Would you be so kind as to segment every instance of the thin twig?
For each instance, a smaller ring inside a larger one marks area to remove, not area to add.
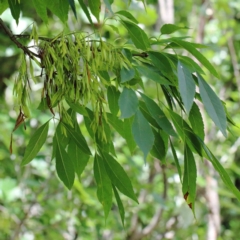
[[[0,17],[0,27],[9,37],[13,43],[15,43],[16,46],[24,51],[24,53],[30,57],[30,58],[34,59],[34,56],[38,58],[39,58],[41,57],[37,54],[31,51],[26,47],[20,43],[11,31],[4,23],[2,19]]]

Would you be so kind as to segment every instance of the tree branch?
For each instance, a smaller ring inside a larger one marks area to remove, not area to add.
[[[0,17],[0,27],[9,37],[14,44],[19,48],[23,50],[26,55],[27,55],[32,59],[34,59],[34,56],[38,58],[39,58],[41,57],[37,54],[31,51],[25,46],[20,43],[11,31],[4,23],[2,19]]]

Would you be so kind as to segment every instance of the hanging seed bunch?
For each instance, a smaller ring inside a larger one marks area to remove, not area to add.
[[[94,114],[94,118],[92,122],[92,127],[95,132],[102,124],[102,116],[106,121],[104,106],[106,104],[105,97],[106,87],[111,84],[108,80],[104,78],[104,72],[111,72],[118,76],[121,68],[130,66],[131,65],[127,58],[122,54],[121,49],[116,48],[110,44],[101,40],[94,40],[77,33],[64,35],[62,34],[53,39],[39,39],[35,32],[34,40],[38,43],[40,40],[38,54],[41,61],[37,63],[42,69],[41,76],[44,82],[40,101],[46,105],[54,116],[56,106],[61,118],[63,116],[70,125],[72,120],[68,120],[67,112],[64,108],[63,101],[78,103],[83,106],[90,106]],[[19,71],[19,75],[15,83],[14,92],[16,93],[19,105],[26,116],[29,115],[27,104],[28,90],[31,90],[28,79],[26,58],[23,53],[22,59],[22,63]],[[37,60],[31,57],[29,71],[33,79],[33,69],[31,61]]]

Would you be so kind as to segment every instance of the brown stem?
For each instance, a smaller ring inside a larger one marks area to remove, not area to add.
[[[20,43],[11,31],[4,23],[2,19],[0,17],[0,28],[8,35],[12,42],[14,42],[17,47],[23,50],[25,54],[29,56],[30,58],[34,59],[34,56],[39,58],[40,56],[37,54],[31,51],[25,46]]]

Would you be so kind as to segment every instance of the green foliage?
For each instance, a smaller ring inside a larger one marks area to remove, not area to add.
[[[117,132],[124,138],[131,153],[133,153],[137,145],[143,153],[145,164],[150,154],[164,163],[168,150],[169,140],[176,167],[182,183],[183,196],[189,206],[194,212],[197,172],[194,154],[208,158],[219,173],[224,182],[239,200],[240,195],[222,166],[204,144],[204,127],[201,114],[195,100],[201,101],[212,120],[225,136],[227,135],[226,113],[221,101],[202,77],[203,71],[191,58],[174,52],[176,50],[186,50],[194,57],[212,74],[218,78],[218,73],[208,60],[198,49],[204,46],[186,41],[181,37],[162,38],[162,35],[171,34],[187,27],[180,27],[170,24],[162,25],[160,38],[150,38],[138,24],[137,20],[130,12],[123,10],[114,13],[111,7],[112,1],[104,0],[111,17],[105,19],[101,30],[95,29],[90,13],[100,22],[101,1],[89,1],[85,6],[85,1],[79,0],[79,6],[75,5],[76,1],[40,1],[34,0],[32,4],[37,13],[44,23],[48,23],[48,11],[55,15],[66,25],[70,8],[77,19],[77,8],[80,6],[93,28],[93,33],[64,31],[52,38],[43,37],[38,34],[37,28],[34,24],[28,40],[33,40],[39,52],[35,53],[18,41],[17,37],[5,30],[13,42],[22,50],[19,73],[14,85],[14,93],[16,97],[16,103],[20,109],[20,114],[16,122],[14,130],[30,115],[29,107],[32,90],[29,81],[29,76],[35,80],[33,65],[41,71],[39,78],[42,83],[40,109],[51,112],[53,120],[58,122],[53,139],[53,146],[52,157],[56,162],[56,171],[60,179],[68,189],[72,189],[76,173],[80,177],[89,166],[91,155],[95,156],[93,169],[97,188],[97,196],[104,209],[106,219],[112,207],[112,190],[114,193],[122,222],[124,225],[125,210],[118,191],[138,203],[130,178],[117,160],[112,132]],[[37,130],[28,143],[22,162],[22,166],[34,159],[48,137],[49,120]],[[118,21],[126,30],[128,35],[127,43],[109,42],[100,34],[107,21],[111,18]],[[183,175],[173,142],[173,138],[180,139],[184,144],[184,170]],[[24,11],[18,1],[8,1],[8,6],[14,19],[18,24],[20,12]],[[152,80],[156,90],[161,92],[164,97],[155,99],[148,94],[145,85],[146,80]],[[6,0],[0,9],[0,13],[7,9]],[[196,86],[200,89],[200,95],[196,92]],[[82,117],[80,122],[76,113]]]

